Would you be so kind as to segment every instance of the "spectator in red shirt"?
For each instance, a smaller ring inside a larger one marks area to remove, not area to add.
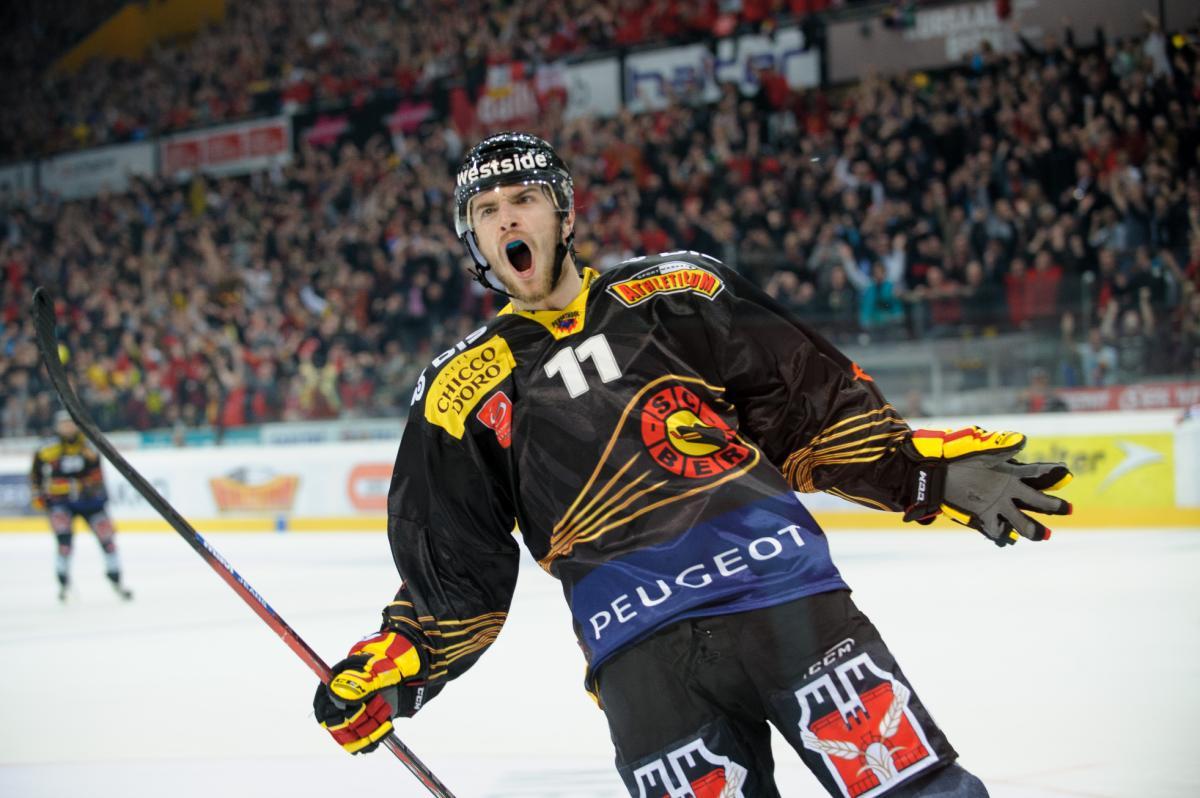
[[[1033,317],[1034,300],[1030,295],[1031,282],[1028,280],[1026,262],[1019,256],[1012,259],[1007,273],[1004,278],[1005,296],[1010,321],[1013,327],[1019,329],[1025,329]]]
[[[1033,321],[1041,326],[1052,326],[1057,325],[1059,292],[1062,279],[1062,269],[1055,263],[1049,250],[1043,249],[1034,257],[1034,269],[1026,274],[1026,280],[1028,284],[1027,297],[1029,316]]]

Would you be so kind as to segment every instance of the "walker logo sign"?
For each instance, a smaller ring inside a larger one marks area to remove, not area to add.
[[[226,476],[211,478],[209,482],[214,499],[220,512],[267,512],[290,511],[293,507],[300,478],[295,474],[277,475],[267,469],[256,469],[244,468],[231,472]]]
[[[844,798],[873,798],[897,783],[935,764],[937,760],[920,723],[909,707],[910,689],[877,666],[868,653],[864,651],[807,684],[795,693],[801,712],[799,723],[803,747],[820,755]]]
[[[1060,495],[1078,507],[1123,509],[1128,508],[1171,508],[1175,506],[1175,465],[1174,438],[1171,433],[1144,433],[1123,435],[1080,435],[1073,436],[1039,435],[1032,438],[1022,457],[1031,462],[1065,462],[1075,476],[1062,490]]]
[[[724,282],[711,272],[686,262],[676,261],[652,267],[630,279],[615,283],[607,288],[608,292],[627,307],[636,306],[656,295],[686,292],[697,294],[712,301],[724,288]]]
[[[744,798],[745,794],[742,788],[748,775],[747,769],[726,756],[714,754],[701,737],[668,753],[663,757],[634,769],[633,776],[640,798]]]
[[[271,119],[223,126],[166,137],[160,144],[163,175],[189,175],[198,171],[222,176],[244,174],[265,169],[274,164],[284,164],[291,160],[291,141],[289,120],[284,116]]]

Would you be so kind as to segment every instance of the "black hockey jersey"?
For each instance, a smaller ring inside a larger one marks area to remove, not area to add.
[[[81,434],[72,439],[57,438],[52,442],[42,447],[35,453],[30,473],[31,490],[32,496],[41,496],[48,506],[61,505],[71,505],[82,508],[103,506],[107,499],[99,455]]]
[[[860,369],[737,274],[698,253],[676,252],[630,261],[600,276],[588,268],[579,297],[561,311],[517,312],[510,308],[435,359],[418,380],[389,491],[389,538],[403,586],[385,614],[412,635],[422,649],[431,689],[465,672],[495,639],[505,619],[519,567],[514,525],[540,566],[561,581],[591,673],[615,652],[678,619],[755,609],[846,586],[830,558],[824,535],[793,491],[827,490],[876,509],[902,510],[912,465],[898,450],[910,430]]]

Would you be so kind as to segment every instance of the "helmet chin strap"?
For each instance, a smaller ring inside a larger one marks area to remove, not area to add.
[[[470,230],[462,237],[473,260],[472,278],[486,288],[511,299],[513,295],[492,283],[487,274],[491,269],[479,248],[474,230]]]
[[[492,269],[479,248],[474,231],[470,229],[464,237],[469,252],[474,262],[473,279],[485,287],[510,299],[515,299],[514,295],[493,284],[487,273]],[[574,249],[574,230],[572,229],[564,239],[560,239],[556,247],[552,271],[551,288],[555,287],[561,278],[566,255],[570,254],[573,262],[577,264],[577,260]],[[565,222],[568,213],[560,211],[560,215]]]

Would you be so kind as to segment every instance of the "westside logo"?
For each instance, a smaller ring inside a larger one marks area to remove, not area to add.
[[[459,172],[457,176],[457,187],[463,187],[480,180],[523,171],[548,168],[550,164],[548,157],[542,152],[527,151],[520,153],[514,153],[505,157],[475,164]]]

